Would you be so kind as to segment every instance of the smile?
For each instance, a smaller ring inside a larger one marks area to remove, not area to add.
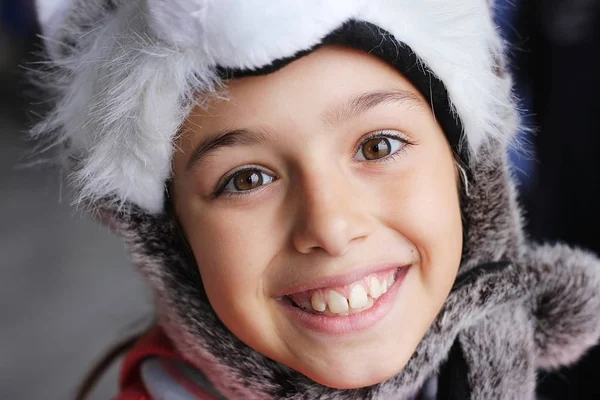
[[[358,313],[368,309],[372,307],[378,299],[390,289],[395,281],[398,273],[398,269],[394,269],[381,272],[373,273],[359,280],[348,285],[331,288],[323,288],[287,295],[293,303],[304,311],[312,313],[321,313],[328,316],[343,316]]]
[[[283,296],[279,299],[285,310],[293,319],[309,329],[324,333],[337,334],[366,329],[374,325],[387,314],[392,307],[394,300],[410,266],[403,266],[372,273],[344,286],[329,287],[312,289]]]

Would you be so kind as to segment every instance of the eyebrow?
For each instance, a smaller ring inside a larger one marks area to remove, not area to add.
[[[270,140],[271,136],[266,132],[257,130],[241,129],[237,129],[233,130],[225,130],[209,136],[196,145],[186,165],[186,170],[191,170],[204,158],[210,153],[215,151],[221,148],[247,145],[255,145]]]
[[[365,93],[351,99],[341,106],[336,107],[323,113],[321,117],[325,124],[333,127],[338,125],[344,121],[365,113],[370,110],[376,107],[392,103],[396,103],[405,106],[413,107],[422,110],[429,109],[427,103],[417,95],[409,91],[397,89],[399,90],[384,90]]]
[[[391,103],[397,103],[421,109],[428,109],[428,105],[418,96],[410,91],[402,90],[384,90],[360,94],[341,105],[328,110],[321,114],[321,118],[327,126],[335,126],[350,118],[354,118],[378,106]],[[196,145],[186,164],[186,171],[191,170],[209,154],[221,148],[248,145],[256,145],[273,139],[265,130],[238,129],[222,131],[209,136]]]

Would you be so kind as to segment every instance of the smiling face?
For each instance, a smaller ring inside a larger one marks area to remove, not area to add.
[[[231,80],[227,87],[228,99],[213,99],[205,109],[197,107],[187,120],[174,157],[174,207],[196,258],[208,298],[217,315],[231,332],[253,349],[296,370],[322,384],[337,388],[359,388],[381,382],[401,371],[442,306],[457,273],[462,249],[462,230],[456,170],[451,150],[426,101],[400,73],[374,56],[348,49],[325,46],[269,75]]]

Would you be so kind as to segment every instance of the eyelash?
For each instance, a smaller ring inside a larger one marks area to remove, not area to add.
[[[271,174],[273,173],[259,166],[248,165],[235,170],[223,178],[221,182],[213,194],[213,198],[222,197],[237,197],[251,194],[260,190],[267,185],[262,185],[258,188],[245,191],[235,192],[225,192],[224,190],[232,179],[237,175],[244,172],[249,171],[258,171],[274,177],[273,178],[273,181],[277,181],[278,177]]]
[[[386,130],[379,130],[369,134],[361,140],[354,150],[353,154],[357,154],[357,153],[365,143],[372,139],[377,138],[384,138],[393,139],[397,140],[401,142],[400,148],[393,153],[385,157],[373,160],[362,160],[356,162],[367,163],[383,163],[390,162],[395,160],[405,151],[407,147],[415,144],[415,142],[409,140],[406,136],[396,133],[396,131]]]
[[[380,130],[371,133],[364,137],[355,148],[353,154],[357,154],[365,143],[374,138],[385,138],[397,140],[401,142],[400,148],[393,153],[380,159],[370,160],[361,160],[356,162],[367,163],[383,163],[395,161],[407,148],[415,143],[409,140],[403,135],[396,133],[396,131],[384,130]],[[260,190],[266,185],[262,185],[257,188],[244,191],[234,192],[225,192],[224,190],[232,179],[237,175],[246,171],[258,171],[273,176],[273,182],[279,178],[271,174],[273,173],[261,167],[249,165],[233,171],[223,178],[211,197],[216,198],[220,197],[229,198],[250,195]]]

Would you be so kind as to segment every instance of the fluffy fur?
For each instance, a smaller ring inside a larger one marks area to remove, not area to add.
[[[96,209],[98,217],[126,239],[133,260],[153,288],[162,326],[183,355],[206,374],[223,396],[232,399],[402,399],[414,393],[440,367],[457,339],[464,350],[473,400],[534,399],[535,369],[549,369],[574,362],[600,337],[600,260],[591,254],[561,245],[552,246],[529,243],[523,234],[519,209],[506,161],[506,143],[517,127],[516,113],[510,103],[510,78],[502,72],[497,38],[484,1],[407,0],[387,1],[352,1],[316,1],[270,2],[268,8],[240,1],[129,0],[109,2],[79,0],[56,39],[57,98],[57,110],[39,127],[38,135],[53,130],[60,141],[72,140],[71,152],[77,156],[75,179],[83,200]],[[464,125],[471,152],[467,193],[464,197],[465,247],[459,276],[445,304],[403,371],[384,383],[357,390],[335,390],[320,385],[250,349],[227,330],[212,309],[205,294],[199,270],[169,208],[164,209],[163,186],[169,175],[173,136],[192,103],[192,91],[212,92],[218,82],[211,68],[216,65],[255,67],[305,48],[349,17],[362,17],[387,30],[412,47],[448,87],[449,94]],[[281,23],[269,24],[276,15]]]
[[[166,214],[158,218],[140,210],[118,214],[110,208],[103,209],[102,216],[120,232],[126,235],[136,262],[156,289],[162,323],[183,353],[207,373],[222,393],[232,398],[371,399],[405,398],[419,388],[428,377],[436,372],[455,340],[459,339],[465,352],[474,399],[533,399],[536,368],[553,368],[573,362],[590,346],[596,342],[600,333],[600,317],[597,313],[600,303],[600,261],[592,254],[562,246],[539,246],[526,241],[522,232],[521,219],[506,161],[504,144],[496,141],[481,148],[479,156],[473,158],[470,165],[469,190],[463,208],[467,230],[461,274],[443,309],[402,373],[389,381],[373,387],[351,391],[336,391],[315,384],[300,375],[265,358],[243,345],[222,325],[210,307],[203,291],[198,270],[171,218]],[[504,129],[508,131],[516,129],[515,113],[506,113]]]
[[[204,292],[198,268],[170,211],[160,215],[153,215],[135,206],[128,210],[119,210],[111,201],[100,207],[100,218],[125,237],[135,262],[155,290],[160,322],[183,355],[204,372],[222,394],[231,399],[328,399],[335,400],[408,398],[442,365],[455,339],[460,341],[467,361],[473,400],[534,399],[536,369],[550,369],[572,363],[597,341],[600,333],[600,260],[590,253],[560,245],[538,245],[527,242],[522,233],[518,208],[505,162],[505,146],[496,142],[481,149],[486,153],[471,164],[470,193],[466,200],[465,217],[468,227],[463,260],[457,280],[441,311],[402,372],[388,381],[371,387],[355,390],[335,390],[318,385],[293,370],[269,360],[246,346],[228,331],[213,311]]]
[[[510,106],[510,99],[501,88],[502,82],[494,72],[494,67],[500,57],[501,47],[486,3],[481,0],[446,1],[380,0],[291,1],[191,0],[73,0],[70,8],[64,0],[55,4],[71,11],[67,16],[49,18],[47,42],[52,57],[53,73],[42,78],[45,84],[53,87],[56,94],[56,108],[33,133],[37,136],[48,136],[57,143],[72,143],[68,155],[77,157],[78,168],[71,177],[79,193],[79,202],[95,204],[98,199],[109,197],[134,203],[153,214],[162,211],[164,183],[169,176],[173,139],[193,100],[191,93],[211,93],[220,83],[215,74],[215,67],[255,69],[313,47],[326,35],[350,19],[370,22],[390,32],[399,42],[407,44],[446,85],[452,105],[463,124],[467,145],[473,154],[489,139],[506,140],[501,131],[502,116]],[[55,16],[47,2],[40,1],[45,15]]]

